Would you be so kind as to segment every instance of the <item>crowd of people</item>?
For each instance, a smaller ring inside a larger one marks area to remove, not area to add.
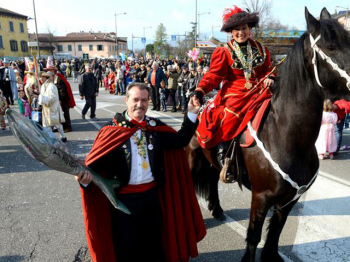
[[[63,142],[68,141],[64,133],[72,131],[69,109],[76,105],[67,77],[79,83],[79,94],[86,102],[81,114],[83,120],[90,109],[90,119],[96,122],[96,100],[102,87],[111,95],[125,96],[127,110],[116,114],[106,126],[102,127],[85,162],[95,172],[111,180],[119,180],[120,186],[114,191],[133,216],[127,215],[111,206],[99,190],[91,183],[93,178],[89,171],[81,172],[75,177],[81,186],[85,222],[89,249],[93,260],[114,261],[185,261],[198,255],[196,244],[206,235],[205,227],[190,179],[190,171],[183,147],[187,146],[195,133],[201,148],[217,148],[217,161],[221,170],[225,170],[223,182],[233,182],[232,170],[223,168],[229,163],[224,159],[230,150],[231,141],[237,139],[263,102],[271,98],[273,94],[270,89],[274,84],[276,73],[267,47],[251,38],[251,31],[259,22],[259,16],[236,7],[223,15],[223,26],[221,30],[232,35],[232,40],[215,50],[210,61],[203,59],[196,61],[189,59],[149,59],[129,57],[126,61],[106,59],[93,59],[87,62],[81,59],[63,60],[44,59],[26,66],[23,62],[3,59],[0,66],[0,128],[5,129],[4,112],[17,101],[21,114],[38,122],[45,128],[58,131]],[[332,102],[326,99],[321,129],[316,147],[320,159],[331,158],[340,150],[345,115],[350,113],[350,103],[343,100]],[[171,112],[187,112],[181,129],[177,132],[158,119],[146,115],[150,101],[154,111],[167,111],[168,99],[171,106]],[[216,88],[220,92],[208,103],[199,115],[204,96]],[[115,172],[116,163],[119,171]],[[184,225],[183,221],[192,222]]]
[[[21,61],[14,61],[10,62],[6,59],[2,60],[0,66],[0,86],[3,96],[0,95],[0,116],[1,126],[3,130],[6,128],[3,116],[6,109],[14,105],[15,101],[18,103],[19,111],[22,115],[39,123],[44,127],[50,130],[59,132],[62,141],[66,143],[67,139],[64,133],[72,131],[69,109],[74,107],[75,103],[70,84],[53,63],[51,58],[44,65],[40,64],[41,70],[35,71],[35,64],[32,62],[27,64],[27,68]]]
[[[152,110],[160,111],[162,106],[162,111],[167,112],[167,103],[169,96],[173,112],[182,109],[183,113],[186,109],[188,100],[188,94],[194,90],[205,73],[209,71],[208,61],[203,59],[195,63],[191,59],[187,60],[166,59],[162,60],[158,59],[154,59],[145,60],[142,56],[139,60],[129,57],[126,62],[109,60],[94,60],[91,64],[91,70],[97,81],[99,87],[104,87],[110,94],[117,95],[125,95],[125,89],[128,84],[137,82],[140,83],[146,83],[151,89],[151,96],[153,105]],[[78,73],[84,73],[83,68]]]

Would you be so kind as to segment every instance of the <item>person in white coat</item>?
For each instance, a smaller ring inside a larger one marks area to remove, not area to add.
[[[42,121],[43,127],[51,131],[51,127],[56,127],[60,135],[63,142],[68,141],[64,134],[63,129],[61,122],[64,122],[64,118],[60,106],[59,100],[58,89],[50,79],[50,76],[54,76],[52,72],[42,72],[40,75],[40,79],[43,84],[41,86],[39,98],[39,102],[42,106]]]

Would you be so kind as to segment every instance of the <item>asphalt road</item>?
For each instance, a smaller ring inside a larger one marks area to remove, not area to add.
[[[8,128],[6,131],[0,131],[0,262],[12,262],[27,261],[39,262],[91,261],[86,246],[79,187],[71,175],[50,170],[26,154]],[[333,160],[322,160],[321,165],[321,173],[312,187],[292,210],[281,237],[280,250],[286,261],[305,262],[350,261],[350,190],[349,167],[350,151],[344,151]],[[241,191],[236,184],[220,184],[220,197],[227,219],[223,223],[213,219],[206,207],[206,203],[199,199],[208,232],[204,240],[199,243],[200,256],[190,261],[203,262],[219,262],[240,261],[245,249],[245,236],[249,218],[250,206],[250,192],[245,189]],[[77,99],[77,84],[72,84],[78,107],[71,110],[73,132],[67,133],[68,146],[74,154],[83,160],[89,151],[99,128],[113,116],[116,111],[124,111],[126,107],[123,97],[110,95],[102,89],[97,104],[97,116],[99,121],[82,120],[80,116],[84,102]],[[160,112],[149,112],[149,115],[157,117],[174,127],[179,129],[183,117],[182,113]],[[344,131],[344,144],[350,144],[350,132]],[[267,223],[265,225],[263,240],[265,235]]]

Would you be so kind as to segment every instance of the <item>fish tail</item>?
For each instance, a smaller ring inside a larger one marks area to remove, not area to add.
[[[119,200],[116,197],[115,193],[114,188],[119,187],[120,183],[120,182],[115,180],[103,178],[103,177],[98,178],[101,180],[102,184],[103,185],[99,186],[103,192],[110,201],[115,208],[118,209],[123,212],[130,215],[131,213],[127,207]]]

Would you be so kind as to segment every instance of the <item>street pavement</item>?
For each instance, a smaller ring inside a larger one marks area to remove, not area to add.
[[[26,154],[8,128],[6,131],[0,131],[0,262],[38,261],[71,262],[90,261],[85,238],[79,186],[72,176],[52,170],[34,160]],[[350,165],[350,151],[343,151],[333,160],[322,160],[319,177],[311,188],[294,207],[288,219],[280,240],[280,252],[286,261],[305,262],[346,262],[350,261],[350,187],[349,171]],[[245,251],[245,237],[249,219],[251,196],[250,191],[246,189],[240,190],[237,184],[224,184],[220,182],[219,186],[221,203],[226,215],[226,221],[222,222],[215,220],[207,210],[205,201],[199,199],[207,230],[207,236],[199,244],[199,256],[191,260],[197,262],[221,262],[240,261]],[[112,118],[115,113],[126,110],[124,97],[111,95],[101,88],[97,102],[97,122],[91,121],[88,114],[86,120],[81,120],[81,110],[86,102],[79,99],[77,85],[71,82],[78,107],[70,109],[73,131],[67,134],[69,150],[83,160],[91,147],[99,128]],[[149,111],[148,115],[156,117],[177,129],[181,126],[183,115],[179,113]],[[344,131],[343,144],[350,144],[350,131]],[[263,232],[263,239],[265,239],[268,222],[266,220]],[[264,242],[262,240],[257,253],[257,262]]]

